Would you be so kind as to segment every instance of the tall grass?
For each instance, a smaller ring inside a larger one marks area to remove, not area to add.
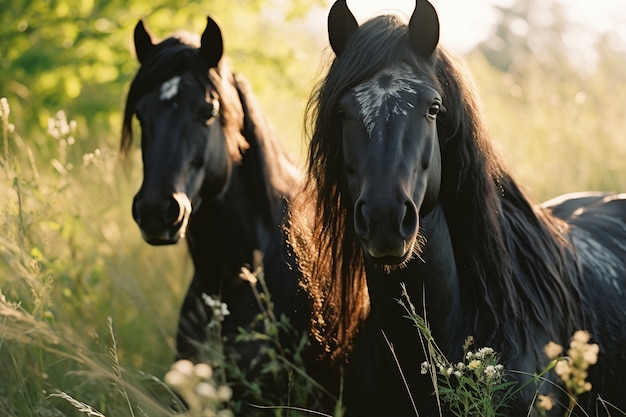
[[[258,318],[262,331],[242,332],[238,339],[241,343],[262,341],[267,362],[252,376],[226,359],[218,319],[208,324],[210,342],[204,347],[205,360],[216,371],[210,379],[204,371],[192,384],[193,397],[183,396],[175,379],[163,383],[165,376],[186,365],[176,364],[170,369],[174,356],[174,340],[178,309],[193,272],[184,244],[173,247],[151,247],[142,241],[130,214],[130,202],[140,179],[134,168],[123,169],[114,151],[95,149],[84,154],[75,150],[75,124],[61,111],[50,121],[47,134],[56,144],[57,152],[48,159],[37,157],[10,123],[10,105],[3,99],[1,116],[4,148],[0,164],[0,189],[3,196],[0,217],[0,416],[166,416],[183,414],[190,417],[241,411],[243,403],[226,400],[227,408],[207,397],[207,390],[233,385],[244,392],[253,406],[244,412],[266,415],[309,415],[309,409],[297,409],[303,404],[317,404],[319,395],[328,395],[305,374],[302,355],[305,339],[293,346],[282,345],[278,333],[292,330],[288,321],[274,315],[271,293],[256,294],[263,312]],[[247,281],[264,283],[262,271],[242,271]],[[283,392],[272,393],[265,391],[265,384],[284,387]],[[182,396],[188,405],[202,404],[183,413]]]
[[[183,246],[157,251],[142,242],[129,216],[132,191],[137,183],[137,174],[125,175],[119,167],[115,152],[96,149],[85,155],[73,151],[75,125],[61,113],[51,120],[47,135],[57,143],[57,155],[44,162],[11,125],[9,104],[3,99],[1,105],[2,158],[0,162],[0,288],[2,295],[0,308],[0,416],[66,416],[79,414],[77,409],[56,395],[61,392],[95,408],[105,415],[168,415],[167,407],[151,391],[163,393],[164,387],[153,375],[162,375],[173,358],[173,335],[177,316],[176,309],[191,273]]]

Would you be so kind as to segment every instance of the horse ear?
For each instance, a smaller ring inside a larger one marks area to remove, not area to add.
[[[431,56],[438,44],[440,32],[439,21],[436,11],[430,2],[426,0],[416,0],[416,6],[409,22],[409,35],[411,45],[417,55],[427,57]]]
[[[218,64],[223,54],[223,40],[221,31],[218,25],[211,17],[207,17],[207,25],[201,37],[200,56],[203,58],[210,68],[217,67]]]
[[[350,37],[359,27],[358,23],[349,9],[345,0],[337,0],[331,8],[328,18],[328,28],[329,40],[331,47],[337,56],[342,54]]]
[[[134,41],[136,53],[138,59],[140,63],[143,63],[154,47],[151,36],[144,23],[143,20],[139,20],[134,30]]]

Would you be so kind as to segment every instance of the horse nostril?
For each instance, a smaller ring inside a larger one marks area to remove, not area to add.
[[[418,217],[417,210],[415,206],[411,201],[407,201],[404,205],[404,215],[401,222],[401,230],[402,234],[406,237],[412,236],[416,231],[418,223]]]
[[[364,212],[365,208],[365,203],[359,199],[355,205],[354,221],[355,231],[358,236],[364,237],[367,233],[367,223]]]
[[[166,207],[165,206],[164,217],[167,224],[175,224],[180,221],[183,214],[183,208],[177,199],[173,196],[168,199]]]

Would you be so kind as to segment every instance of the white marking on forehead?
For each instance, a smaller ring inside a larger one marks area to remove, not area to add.
[[[397,66],[384,69],[368,80],[354,87],[352,91],[355,95],[363,121],[369,136],[372,136],[376,121],[384,113],[387,122],[391,115],[408,115],[407,107],[411,108],[414,106],[402,97],[402,93],[416,94],[415,85],[424,82],[416,78],[411,68],[407,64],[402,64]]]
[[[174,77],[163,83],[160,90],[160,100],[165,101],[170,100],[175,97],[178,93],[181,77],[179,76],[174,76]]]

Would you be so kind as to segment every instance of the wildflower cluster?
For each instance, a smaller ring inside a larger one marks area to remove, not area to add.
[[[66,113],[62,111],[58,111],[53,117],[48,120],[48,127],[47,131],[49,135],[58,141],[59,147],[59,158],[51,161],[53,166],[59,173],[63,174],[73,169],[73,164],[68,161],[68,147],[75,144],[74,134],[77,126],[76,121],[72,120],[68,120]]]
[[[4,160],[0,162],[7,165],[10,161],[9,136],[15,132],[15,125],[9,122],[10,108],[8,101],[5,97],[0,97],[0,130],[2,138],[3,146],[3,154]]]
[[[164,379],[165,383],[173,389],[186,403],[188,410],[183,416],[192,417],[233,417],[233,412],[224,406],[232,398],[232,389],[226,385],[218,385],[213,378],[213,370],[210,365],[203,363],[194,364],[188,360],[179,360],[172,365],[170,371],[165,375]]]
[[[58,111],[54,116],[48,120],[48,124],[47,131],[51,136],[70,145],[74,144],[75,140],[72,134],[76,129],[76,121],[67,119],[67,114],[63,111]]]
[[[445,403],[454,414],[459,416],[482,415],[496,415],[498,408],[505,403],[501,400],[509,397],[508,393],[515,383],[504,381],[504,366],[498,363],[499,355],[490,347],[482,347],[476,350],[469,350],[473,343],[473,338],[469,336],[464,345],[464,360],[453,365],[444,357],[431,358],[432,362],[424,362],[421,366],[421,373],[425,374],[432,371],[433,366],[437,375],[439,393]]]
[[[207,294],[202,294],[202,297],[206,305],[210,307],[212,311],[212,318],[211,323],[221,323],[230,313],[227,304],[223,303],[218,299],[214,298]]]
[[[567,352],[567,357],[562,357],[563,347],[553,342],[548,343],[543,350],[549,358],[556,362],[554,366],[555,372],[563,382],[570,398],[570,409],[575,405],[577,397],[582,394],[591,390],[591,383],[585,380],[588,375],[587,371],[590,366],[597,363],[599,349],[599,345],[594,343],[589,343],[591,337],[588,331],[579,330],[574,333],[570,342],[570,347]]]
[[[97,159],[101,156],[102,152],[99,148],[95,148],[94,152],[84,154],[83,157],[83,166],[88,166],[88,165],[96,163]]]

